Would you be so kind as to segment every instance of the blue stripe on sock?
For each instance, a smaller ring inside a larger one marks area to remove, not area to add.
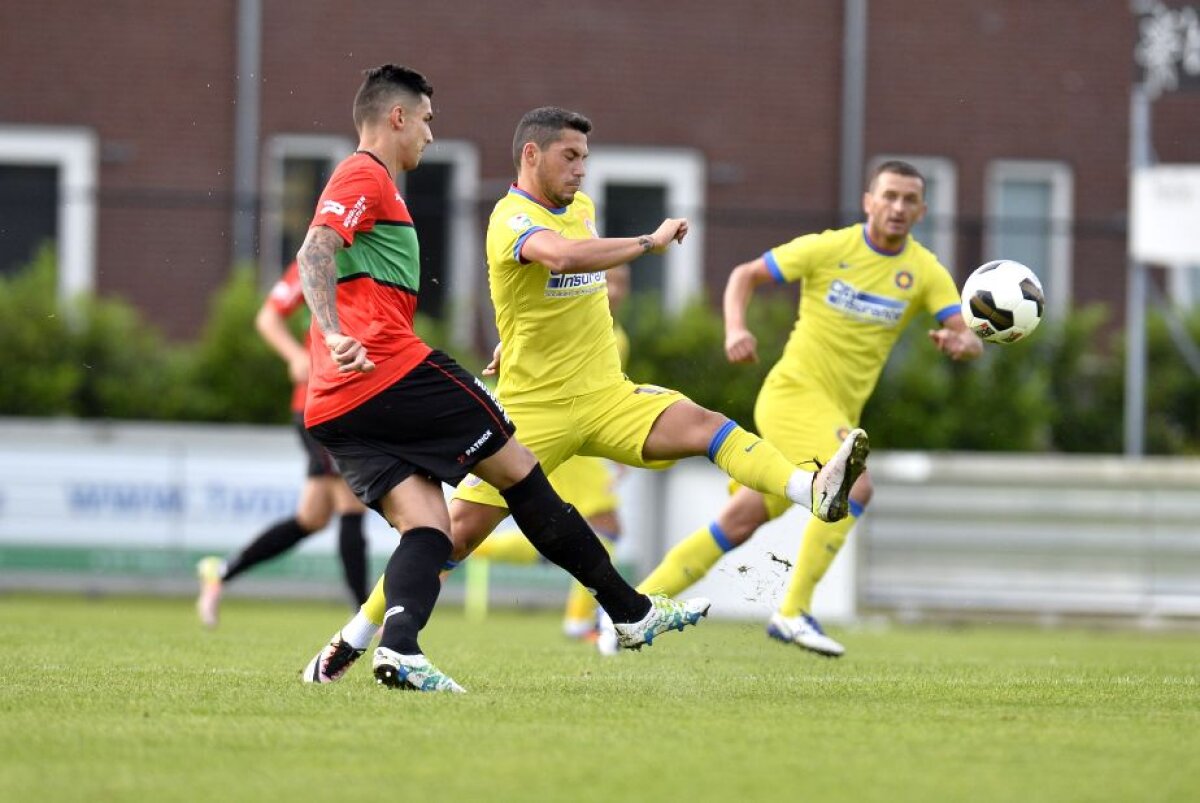
[[[715,433],[708,447],[707,454],[709,460],[715,463],[715,458],[720,448],[731,432],[738,425],[730,419]]]
[[[709,525],[708,529],[714,540],[723,552],[728,552],[735,548],[718,524],[714,521]]]
[[[849,503],[849,513],[856,518],[861,516],[865,509],[864,505],[850,498]]]

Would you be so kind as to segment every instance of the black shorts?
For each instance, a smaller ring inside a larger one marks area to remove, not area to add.
[[[514,434],[515,428],[504,409],[480,380],[465,371],[450,356],[435,350],[413,370],[389,387],[340,416],[311,427],[309,431],[334,458],[346,482],[362,502],[381,514],[382,497],[414,473],[455,486],[479,463],[497,452]]]
[[[307,467],[306,474],[307,478],[330,477],[338,477],[340,473],[335,461],[327,451],[308,431],[304,425],[303,412],[297,412],[292,416],[300,438],[302,446],[307,456]]]

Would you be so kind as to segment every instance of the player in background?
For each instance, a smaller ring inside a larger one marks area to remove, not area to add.
[[[613,468],[622,469],[601,458],[578,455],[569,459],[553,471],[549,477],[551,484],[563,499],[574,506],[587,521],[611,555],[622,530],[618,512],[619,500],[614,487],[619,475]],[[526,565],[537,563],[540,559],[538,552],[518,528],[491,533],[473,552],[473,559]],[[572,584],[565,606],[563,621],[563,633],[570,638],[592,640],[597,634],[597,607],[594,597],[577,582]],[[610,310],[614,317],[614,331],[622,366],[628,362],[629,338],[616,319],[616,314],[630,290],[630,267],[626,264],[611,268],[606,274],[607,292]],[[497,345],[495,358],[483,371],[484,376],[496,375],[500,351]]]
[[[259,334],[285,362],[294,387],[292,398],[293,419],[308,459],[307,474],[294,515],[269,526],[238,552],[225,559],[215,556],[204,557],[196,566],[201,588],[196,605],[201,624],[214,629],[219,622],[219,607],[224,585],[256,565],[275,558],[295,547],[302,539],[325,528],[335,511],[339,517],[339,550],[344,578],[356,605],[361,605],[368,595],[368,573],[367,546],[363,531],[365,508],[342,480],[333,459],[308,433],[303,424],[303,414],[310,364],[308,345],[294,338],[287,320],[305,307],[297,264],[293,262],[273,287],[256,316],[255,325]]]
[[[534,454],[514,438],[515,426],[484,384],[444,354],[429,347],[412,331],[420,278],[419,244],[413,220],[394,182],[399,173],[415,169],[432,138],[432,87],[422,74],[391,63],[367,71],[354,99],[353,118],[359,137],[358,149],[336,167],[319,200],[298,258],[302,288],[312,316],[311,371],[304,417],[309,432],[331,453],[358,499],[382,514],[402,536],[385,570],[381,588],[386,626],[372,660],[375,680],[386,687],[462,693],[463,688],[430,662],[417,643],[441,592],[440,572],[453,552],[451,521],[441,485],[457,485],[470,471],[495,485],[520,528],[542,553],[590,589],[616,622],[622,647],[637,647],[665,631],[696,623],[709,610],[707,599],[684,603],[639,594],[620,577],[606,551],[581,516],[555,494]],[[340,661],[352,662],[356,655],[323,662],[319,669],[332,673]]]
[[[738,482],[766,493],[783,495],[830,521],[846,516],[849,489],[864,468],[868,447],[866,433],[854,429],[825,466],[815,473],[795,466],[772,445],[719,414],[699,406],[675,390],[633,383],[623,374],[606,293],[606,271],[650,252],[661,253],[687,236],[685,219],[665,219],[654,232],[636,237],[599,237],[593,203],[579,188],[584,176],[591,122],[580,114],[555,107],[543,107],[527,113],[518,124],[512,145],[517,180],[497,203],[489,219],[486,240],[489,282],[502,348],[497,394],[522,434],[522,441],[550,472],[574,454],[604,457],[629,466],[663,468],[684,457],[705,456]],[[450,506],[454,561],[462,561],[512,511],[519,527],[537,544],[533,534],[516,516],[508,495],[479,471],[456,491]],[[309,682],[336,680],[349,664],[345,656],[363,651],[377,628],[379,603],[374,592],[363,609],[310,663],[303,676]],[[621,646],[639,646],[652,638],[630,637],[627,626],[615,625]],[[599,603],[618,624],[621,617],[598,595]],[[388,640],[392,626],[389,618],[382,637]],[[792,414],[802,418],[808,412],[798,407]]]
[[[789,459],[829,459],[845,435],[857,426],[863,408],[901,331],[918,312],[928,312],[941,326],[928,333],[934,346],[953,360],[972,360],[982,354],[982,342],[964,325],[955,281],[934,255],[911,237],[911,228],[925,215],[924,179],[912,164],[888,160],[874,170],[862,199],[866,224],[801,236],[733,269],[724,293],[725,354],[732,363],[757,361],[757,340],[746,324],[746,309],[755,288],[768,283],[802,282],[798,317],[783,354],[764,381],[755,406],[755,421],[762,435],[778,445]],[[812,595],[872,496],[871,476],[865,471],[850,491],[850,514],[838,523],[811,517],[805,529],[794,571],[780,608],[771,616],[766,630],[771,637],[828,656],[842,656],[845,647],[825,634],[812,613]],[[731,497],[715,519],[677,544],[638,588],[676,594],[700,580],[722,556],[748,540],[760,526],[784,513],[792,504],[785,497],[731,484]]]

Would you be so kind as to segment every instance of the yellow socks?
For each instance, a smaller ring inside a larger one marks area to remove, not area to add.
[[[386,608],[386,604],[383,583],[383,576],[381,575],[368,598],[360,608],[360,612],[366,617],[368,621],[377,626],[382,626]]]
[[[765,494],[785,497],[788,481],[797,470],[775,446],[729,421],[714,436],[708,448],[708,458],[733,479],[742,485]]]
[[[850,515],[835,523],[824,522],[814,517],[810,518],[803,535],[791,581],[779,611],[784,617],[793,617],[803,613],[810,613],[812,609],[812,598],[816,587],[827,571],[862,511],[862,506],[852,501]]]
[[[669,596],[675,596],[704,577],[711,568],[732,546],[714,521],[709,525],[695,531],[669,551],[661,562],[637,588],[640,593],[663,593]]]

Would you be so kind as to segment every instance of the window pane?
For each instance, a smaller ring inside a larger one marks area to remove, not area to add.
[[[1027,265],[1038,275],[1044,285],[1048,284],[1050,269],[1051,205],[1051,183],[1044,181],[1006,180],[1000,186],[996,225],[996,258],[1012,259]]]
[[[925,182],[924,199],[928,210],[925,218],[914,226],[911,233],[914,238],[928,249],[934,250],[936,246],[935,233],[935,228],[940,228],[942,221],[936,220],[936,215],[933,211],[936,207],[935,201],[938,189],[937,182],[933,176],[925,173]],[[939,259],[945,260],[948,255],[938,254]]]
[[[281,204],[282,222],[280,235],[283,264],[278,267],[282,270],[293,259],[301,246],[314,213],[317,201],[334,168],[332,161],[324,158],[306,158],[286,157],[283,162],[283,179]]]
[[[53,166],[24,166],[0,164],[0,219],[3,223],[3,234],[0,238],[0,274],[11,274],[27,266],[43,245],[55,243],[57,238],[58,168]]]
[[[603,220],[603,237],[630,237],[653,232],[666,216],[666,187],[660,184],[652,185],[639,185],[610,183],[605,186],[603,204],[599,213]],[[651,292],[663,293],[665,288],[664,273],[665,256],[658,254],[648,254],[637,259],[636,267],[631,271],[631,289],[632,293]]]
[[[405,175],[405,199],[415,223],[420,244],[421,264],[421,283],[419,299],[419,312],[436,319],[444,318],[450,272],[449,257],[449,241],[453,213],[451,190],[454,164],[450,162],[425,161],[417,170]]]

